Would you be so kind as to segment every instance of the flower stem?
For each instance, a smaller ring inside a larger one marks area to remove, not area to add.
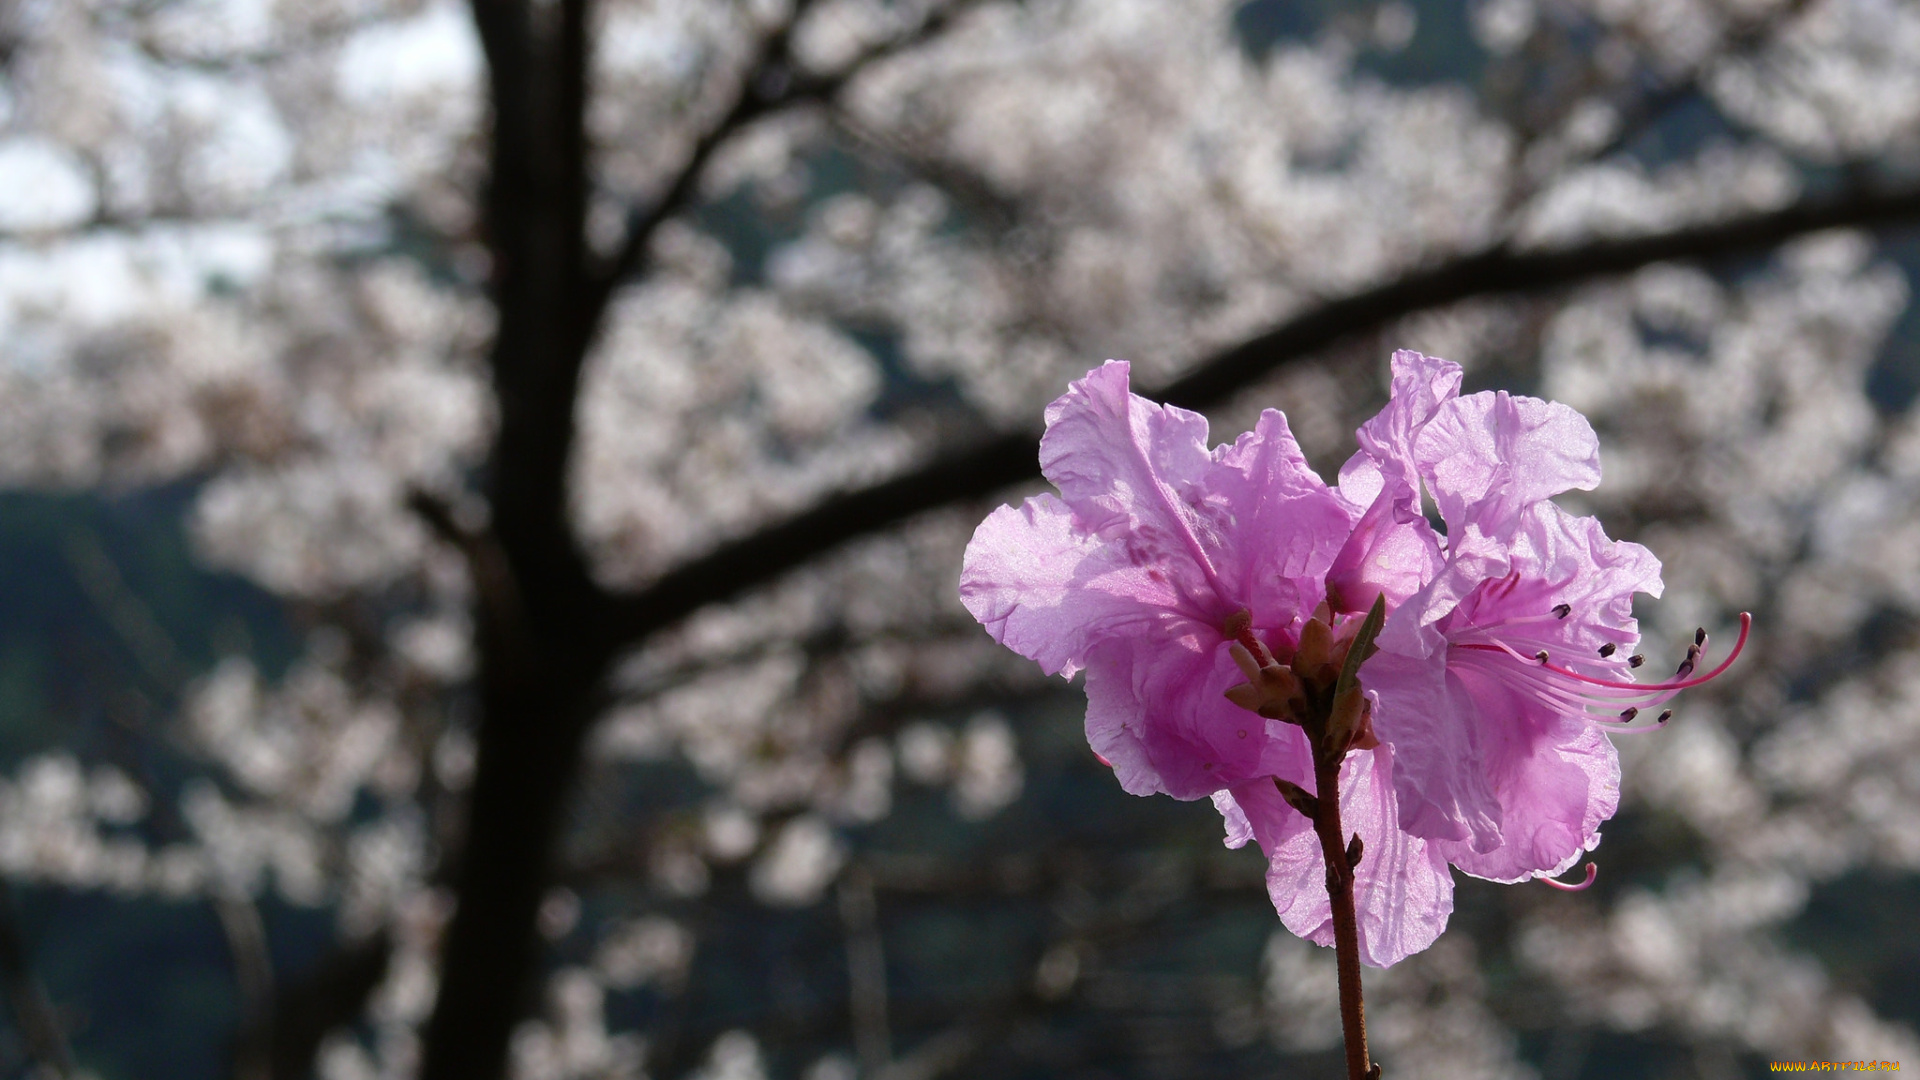
[[[1340,762],[1323,760],[1330,755],[1317,755],[1316,769],[1317,811],[1314,822],[1327,867],[1327,883],[1334,926],[1340,1008],[1345,1044],[1348,1080],[1367,1080],[1376,1074],[1369,1058],[1362,995],[1356,908],[1354,898],[1354,867],[1350,862],[1341,821],[1338,782]]]

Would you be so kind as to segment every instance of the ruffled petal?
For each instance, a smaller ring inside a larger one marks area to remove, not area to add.
[[[1502,536],[1527,506],[1568,490],[1594,488],[1600,481],[1598,438],[1584,417],[1569,406],[1529,397],[1517,397],[1501,392],[1475,394],[1446,403],[1420,430],[1414,444],[1414,456],[1452,537],[1473,524],[1489,536]]]
[[[1557,729],[1558,738],[1508,738],[1489,755],[1489,774],[1502,807],[1502,843],[1488,852],[1477,852],[1462,842],[1442,842],[1437,846],[1450,862],[1472,876],[1509,883],[1539,876],[1558,876],[1599,843],[1599,826],[1617,810],[1619,794],[1618,755],[1606,734],[1589,724],[1570,721]]]
[[[1331,597],[1339,611],[1366,611],[1382,593],[1395,610],[1416,593],[1445,565],[1435,533],[1414,506],[1414,492],[1398,482],[1382,490],[1355,523],[1325,576]]]
[[[1410,350],[1399,350],[1392,356],[1390,399],[1384,408],[1355,432],[1359,450],[1341,471],[1340,488],[1359,508],[1369,504],[1378,493],[1379,470],[1395,471],[1408,480],[1419,475],[1414,447],[1421,431],[1445,404],[1458,397],[1463,373],[1460,365]]]
[[[1452,908],[1452,880],[1445,860],[1431,843],[1401,829],[1393,795],[1393,754],[1385,747],[1350,755],[1341,772],[1341,810],[1344,830],[1361,835],[1364,851],[1354,879],[1361,960],[1370,966],[1385,967],[1429,946],[1444,929]],[[1268,890],[1283,923],[1293,933],[1324,946],[1333,945],[1334,931],[1325,880],[1325,864],[1318,840],[1306,818],[1286,805],[1270,784],[1237,786],[1232,790],[1269,858]]]
[[[1101,643],[1090,653],[1087,671],[1086,733],[1094,750],[1112,763],[1123,788],[1133,794],[1165,793],[1180,799],[1197,799],[1259,775],[1273,760],[1272,739],[1298,737],[1298,729],[1277,720],[1268,720],[1232,704],[1223,696],[1226,688],[1245,680],[1217,635],[1156,642],[1144,639],[1117,639]]]
[[[1634,593],[1658,597],[1663,591],[1661,562],[1652,552],[1637,543],[1610,540],[1598,518],[1575,516],[1550,502],[1535,503],[1522,517],[1511,541],[1511,564],[1527,578],[1544,583],[1549,605],[1567,603],[1573,615],[1562,622],[1573,627],[1603,628],[1608,631],[1607,641],[1637,636],[1637,624],[1632,615]]]
[[[1220,595],[1218,575],[1201,541],[1196,514],[1183,496],[1201,491],[1214,462],[1208,451],[1206,418],[1188,411],[1155,403],[1129,392],[1129,364],[1112,360],[1076,382],[1046,409],[1047,428],[1039,446],[1042,472],[1056,487],[1084,529],[1126,549],[1131,562],[1155,566],[1211,619],[1223,618],[1233,610]]]
[[[1392,612],[1377,640],[1381,649],[1412,657],[1427,657],[1442,649],[1447,639],[1438,624],[1484,583],[1507,575],[1511,567],[1511,549],[1503,539],[1488,536],[1471,523],[1448,534],[1448,546],[1436,571]]]
[[[1289,625],[1320,602],[1324,579],[1334,556],[1350,533],[1349,513],[1308,464],[1281,413],[1267,409],[1253,431],[1214,451],[1216,462],[1193,505],[1203,527],[1202,545],[1218,553],[1214,560],[1229,598],[1247,606],[1258,629],[1278,629]]]
[[[1225,830],[1223,842],[1227,848],[1237,850],[1253,839],[1253,829],[1250,821],[1229,790],[1221,790],[1210,796],[1213,804],[1222,817]]]
[[[1385,747],[1351,756],[1342,777],[1342,814],[1345,830],[1362,835],[1364,853],[1355,875],[1355,898],[1360,927],[1361,961],[1382,968],[1430,946],[1444,930],[1453,907],[1453,882],[1445,859],[1433,845],[1407,831],[1398,817],[1393,785],[1395,754]]]
[[[1092,751],[1109,764],[1125,792],[1142,797],[1168,791],[1167,787],[1149,755],[1146,742],[1147,711],[1134,684],[1131,651],[1116,643],[1100,651],[1114,655],[1107,657],[1092,655],[1085,680],[1087,700],[1084,729]]]
[[[1134,634],[1168,636],[1170,624],[1179,622],[1180,595],[1155,566],[1134,561],[1125,548],[1078,529],[1074,515],[1060,499],[1041,494],[1018,508],[1002,506],[981,522],[965,552],[959,588],[962,602],[995,640],[1039,663],[1046,673],[1070,676],[1083,667],[1090,644],[1107,636]]]
[[[1246,820],[1268,861],[1267,884],[1270,898],[1284,925],[1295,934],[1329,947],[1332,943],[1331,905],[1325,884],[1324,860],[1310,819],[1286,804],[1269,776],[1232,787],[1230,797]],[[1315,787],[1310,768],[1286,778],[1310,791]],[[1324,930],[1324,940],[1314,935]]]
[[[1501,843],[1501,808],[1488,781],[1477,702],[1460,681],[1449,673],[1444,649],[1426,657],[1409,657],[1382,649],[1361,666],[1359,680],[1373,701],[1373,727],[1377,736],[1392,747],[1396,761],[1395,788],[1402,827],[1414,835],[1435,840],[1469,841],[1474,850],[1487,851]]]

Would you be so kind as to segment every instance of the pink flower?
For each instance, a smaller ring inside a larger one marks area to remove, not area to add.
[[[1325,577],[1352,530],[1352,513],[1307,465],[1281,414],[1270,410],[1234,444],[1207,451],[1204,418],[1129,394],[1127,364],[1111,361],[1075,384],[1047,410],[1041,457],[1044,473],[1061,491],[997,510],[981,524],[967,550],[960,586],[963,602],[996,639],[1055,674],[1086,670],[1088,739],[1130,793],[1212,798],[1227,820],[1230,845],[1257,838],[1270,860],[1269,891],[1286,926],[1305,937],[1331,945],[1333,932],[1323,859],[1309,821],[1280,800],[1275,776],[1313,790],[1313,757],[1300,727],[1257,715],[1227,701],[1223,692],[1244,680],[1227,647],[1238,634],[1289,655],[1298,644],[1299,627],[1325,594]],[[1366,845],[1355,884],[1364,960],[1381,967],[1428,946],[1446,924],[1453,889],[1445,862],[1426,841],[1399,829],[1391,784],[1393,753],[1383,748],[1353,753],[1343,766],[1342,805],[1347,827]]]
[[[1632,594],[1660,592],[1659,563],[1641,546],[1609,541],[1597,521],[1560,511],[1551,496],[1598,483],[1597,441],[1585,420],[1568,407],[1502,393],[1460,397],[1458,366],[1405,351],[1394,355],[1391,402],[1358,432],[1359,447],[1333,491],[1308,467],[1281,414],[1270,410],[1234,444],[1207,450],[1204,418],[1130,394],[1127,364],[1109,361],[1048,407],[1041,467],[1060,492],[994,511],[970,541],[960,584],[963,602],[997,640],[1063,677],[1087,670],[1087,737],[1130,793],[1214,798],[1234,848],[1256,839],[1269,858],[1268,892],[1288,929],[1325,946],[1334,936],[1324,856],[1310,820],[1283,799],[1276,778],[1314,794],[1314,758],[1286,674],[1256,665],[1296,656],[1309,618],[1327,623],[1338,641],[1350,640],[1364,612],[1382,597],[1388,613],[1373,656],[1358,669],[1372,725],[1340,762],[1341,825],[1364,844],[1353,881],[1362,961],[1381,967],[1428,946],[1444,928],[1453,903],[1449,865],[1501,882],[1561,873],[1598,842],[1598,827],[1618,805],[1618,760],[1605,732],[1655,727],[1637,714],[1720,672],[1692,678],[1702,634],[1673,682],[1634,684]],[[1422,490],[1432,496],[1447,529],[1437,533],[1421,511]]]
[[[996,510],[978,528],[965,554],[960,586],[962,601],[995,639],[1063,677],[1087,669],[1087,737],[1129,792],[1195,799],[1254,778],[1311,775],[1311,761],[1298,728],[1240,709],[1222,695],[1243,678],[1226,649],[1228,621],[1239,616],[1251,633],[1283,640],[1320,599],[1327,568],[1349,533],[1348,512],[1308,466],[1279,411],[1266,411],[1254,431],[1209,452],[1205,418],[1130,394],[1127,363],[1109,360],[1049,406],[1040,452],[1043,473],[1060,491]]]
[[[1458,397],[1462,370],[1452,363],[1404,350],[1394,355],[1392,399],[1360,432],[1361,449],[1342,470],[1340,491],[1360,521],[1329,579],[1344,606],[1386,593],[1391,613],[1359,678],[1373,704],[1374,733],[1395,752],[1394,787],[1402,826],[1469,874],[1503,882],[1562,873],[1598,842],[1598,825],[1612,815],[1618,803],[1618,760],[1607,731],[1653,730],[1666,720],[1641,713],[1722,671],[1691,677],[1705,637],[1701,634],[1672,682],[1635,684],[1633,593],[1661,593],[1659,560],[1638,544],[1609,541],[1597,519],[1573,516],[1549,501],[1550,496],[1599,483],[1598,442],[1586,420],[1568,406],[1499,392]],[[1423,485],[1446,525],[1439,536],[1417,510]]]

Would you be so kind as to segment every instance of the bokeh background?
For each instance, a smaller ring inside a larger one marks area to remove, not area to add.
[[[547,205],[497,179],[548,160],[501,135],[550,105],[581,119],[576,255],[607,291],[581,342],[579,391],[543,421],[573,440],[550,497],[599,596],[694,598],[612,651],[542,860],[507,868],[540,886],[531,979],[491,989],[515,1013],[506,1066],[516,1080],[1336,1077],[1340,1070],[1332,956],[1279,929],[1255,850],[1226,851],[1211,806],[1126,797],[1084,746],[1081,693],[994,646],[956,602],[961,548],[989,507],[1034,491],[1031,445],[1045,403],[1106,356],[1129,358],[1143,390],[1209,371],[1217,442],[1276,405],[1328,477],[1381,401],[1390,351],[1410,347],[1464,363],[1469,385],[1551,396],[1587,412],[1603,436],[1604,486],[1565,502],[1665,560],[1667,593],[1640,608],[1650,656],[1755,612],[1750,654],[1658,734],[1620,738],[1625,793],[1584,894],[1460,879],[1451,930],[1429,951],[1367,978],[1374,1047],[1390,1078],[1756,1077],[1779,1059],[1920,1059],[1920,309],[1920,4],[1885,0],[474,0],[0,0],[0,1076],[403,1078],[420,1070],[460,871],[503,852],[465,814],[487,735],[491,537],[539,610],[499,481],[515,222]],[[867,515],[715,583],[686,569],[851,490]],[[506,63],[562,74],[571,57],[587,88],[574,102]]]

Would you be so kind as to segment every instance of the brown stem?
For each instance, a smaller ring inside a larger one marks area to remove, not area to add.
[[[1353,891],[1354,873],[1349,861],[1340,815],[1338,784],[1339,761],[1320,760],[1316,764],[1317,812],[1313,821],[1327,867],[1327,882],[1334,925],[1340,1007],[1349,1080],[1368,1080],[1371,1068],[1367,1044],[1362,994],[1357,921]]]

